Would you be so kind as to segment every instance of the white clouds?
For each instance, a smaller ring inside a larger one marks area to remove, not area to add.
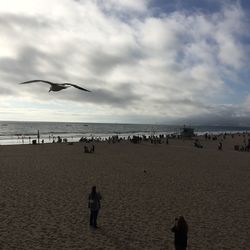
[[[224,34],[217,34],[217,40],[220,45],[219,52],[219,58],[221,62],[225,64],[234,68],[239,69],[243,66],[242,65],[244,58],[244,51],[241,46],[241,45],[234,41],[233,42],[234,38]]]
[[[244,49],[242,45],[238,40],[238,35],[241,35],[247,32],[245,24],[243,21],[245,17],[244,18],[244,13],[240,6],[236,5],[232,5],[224,9],[222,14],[217,16],[218,20],[216,20],[215,24],[217,28],[215,34],[215,38],[219,46],[219,58],[221,62],[236,69],[240,69],[243,65],[245,59],[244,56]]]
[[[167,19],[151,18],[149,18],[145,20],[145,22],[141,25],[140,30],[140,41],[142,46],[144,46],[146,51],[147,51],[153,55],[152,50],[157,53],[158,51],[163,52],[167,51],[169,52],[178,48],[178,34],[174,29],[174,28],[171,21],[170,24]]]
[[[208,112],[210,101],[215,102],[225,95],[230,87],[227,82],[227,77],[237,77],[237,71],[242,67],[246,67],[246,49],[240,38],[245,33],[245,19],[244,12],[239,5],[225,6],[220,12],[208,14],[197,12],[192,13],[174,12],[156,17],[152,16],[149,8],[148,1],[113,1],[88,1],[58,0],[30,1],[26,0],[21,3],[12,0],[0,5],[0,28],[0,33],[2,38],[0,42],[0,87],[5,90],[5,95],[14,95],[16,91],[16,82],[38,78],[42,78],[54,81],[70,81],[80,83],[85,87],[94,91],[91,95],[81,95],[77,92],[67,92],[55,95],[58,101],[64,100],[74,107],[78,102],[81,107],[90,106],[98,121],[100,105],[103,105],[101,113],[110,117],[119,110],[119,116],[127,120],[131,116],[145,119],[153,114],[163,120],[167,117],[179,117]],[[50,98],[42,86],[21,88],[27,96],[34,99],[34,106],[39,98],[42,102]],[[79,121],[86,118],[79,113]],[[65,113],[65,120],[71,115]],[[49,120],[52,112],[48,112]]]
[[[148,0],[135,0],[137,1],[131,0],[125,0],[127,1],[121,0],[97,0],[97,4],[98,3],[102,5],[107,9],[110,11],[116,11],[129,13],[130,11],[137,12],[143,12],[147,11]]]

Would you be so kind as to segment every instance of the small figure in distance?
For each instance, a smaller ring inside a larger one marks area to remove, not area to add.
[[[99,192],[96,192],[96,186],[93,186],[92,189],[91,193],[89,194],[88,201],[88,207],[90,210],[90,226],[93,226],[94,228],[98,228],[97,225],[97,219],[98,213],[101,207],[101,205],[100,201],[102,198],[102,197]]]
[[[169,144],[169,140],[167,135],[166,138],[166,144]]]
[[[203,148],[203,147],[198,139],[195,139],[194,146],[195,147],[199,148]]]
[[[183,216],[178,217],[180,218],[175,218],[175,224],[172,228],[171,231],[175,233],[175,242],[174,240],[175,248],[177,250],[186,250],[187,248],[187,239],[188,227],[187,223],[184,218]]]
[[[93,144],[90,149],[85,145],[84,148],[84,152],[87,153],[94,153],[95,151],[95,147]]]
[[[84,149],[85,154],[86,153],[89,153],[90,152],[87,146],[85,144]]]
[[[219,142],[218,149],[218,150],[222,150],[222,142]]]
[[[90,150],[91,153],[94,153],[95,151],[95,146],[93,144]]]

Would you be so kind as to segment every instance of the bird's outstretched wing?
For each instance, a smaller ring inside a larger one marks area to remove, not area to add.
[[[40,82],[50,84],[50,85],[55,87],[59,86],[57,87],[61,86],[61,89],[58,90],[60,90],[67,87],[68,86],[72,86],[76,88],[84,91],[91,92],[91,91],[86,89],[74,84],[68,83],[54,83],[49,81],[43,80],[32,80],[23,82],[19,83],[21,84],[27,84],[36,82]],[[54,91],[56,90],[51,90]],[[57,89],[56,91],[58,91]],[[66,87],[63,87],[64,86]]]
[[[64,83],[61,85],[69,85],[84,91],[91,92],[91,91],[86,89],[74,84],[70,83]]]
[[[52,85],[53,85],[55,84],[49,81],[41,80],[29,80],[31,81],[27,81],[19,83],[20,84],[27,84],[35,82],[41,82],[46,83]]]

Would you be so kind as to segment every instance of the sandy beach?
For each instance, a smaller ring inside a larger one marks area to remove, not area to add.
[[[111,144],[104,142],[95,143],[96,151],[92,154],[85,154],[83,148],[84,144],[76,143],[69,145],[62,143],[35,145],[0,146],[0,249],[132,249],[173,249],[174,234],[170,231],[176,216],[183,215],[189,224],[188,243],[189,249],[250,249],[250,212],[250,190],[249,186],[250,174],[250,153],[233,151],[233,145],[242,142],[243,137],[237,135],[233,138],[229,137],[223,141],[223,151],[217,150],[218,141],[200,139],[205,148],[201,149],[193,147],[193,141],[170,139],[168,144],[152,144],[145,142],[138,144],[133,144],[127,141]],[[93,185],[97,186],[103,197],[101,210],[98,219],[99,229],[95,230],[89,227],[88,195]]]

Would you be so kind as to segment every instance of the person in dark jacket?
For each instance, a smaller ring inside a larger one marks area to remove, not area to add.
[[[175,219],[175,224],[171,231],[175,233],[175,242],[174,240],[175,248],[177,250],[186,250],[187,248],[187,240],[188,226],[183,216],[179,216],[181,217]]]
[[[101,193],[96,192],[96,186],[93,186],[92,189],[91,193],[89,194],[88,201],[88,206],[90,210],[90,226],[94,226],[92,227],[97,228],[97,218],[100,207],[101,209],[101,205],[100,201],[102,198],[100,194]]]

